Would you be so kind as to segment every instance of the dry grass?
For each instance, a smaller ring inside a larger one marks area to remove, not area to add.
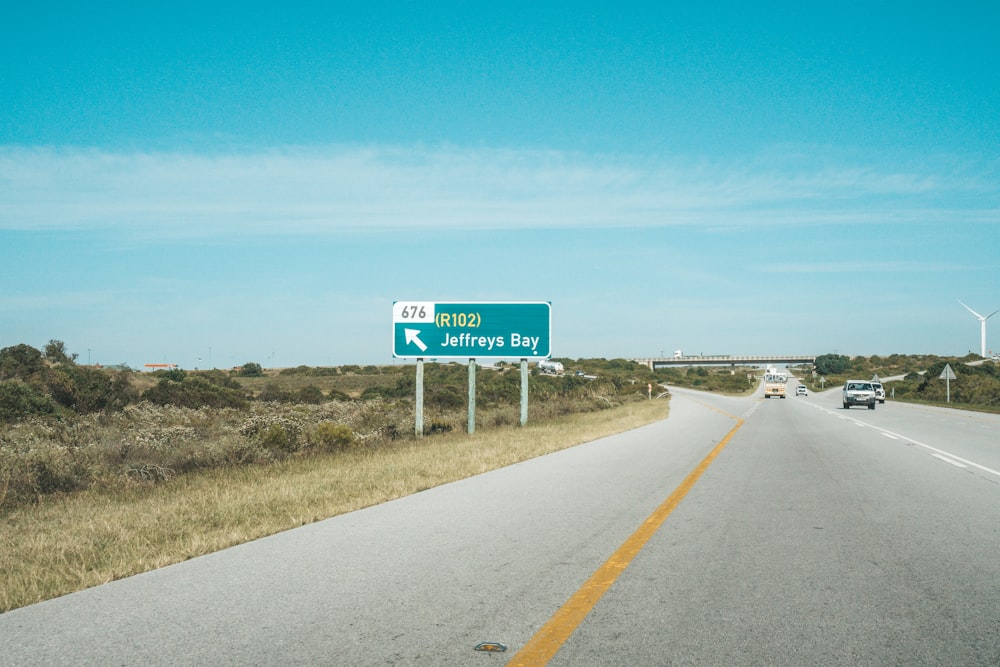
[[[47,499],[37,505],[19,508],[0,518],[0,610],[5,611],[201,555],[281,531],[376,504],[666,418],[668,401],[630,402],[613,409],[570,416],[524,427],[495,428],[474,434],[448,433],[385,448],[299,458],[269,465],[208,470],[178,477],[169,483],[124,491],[94,491]]]

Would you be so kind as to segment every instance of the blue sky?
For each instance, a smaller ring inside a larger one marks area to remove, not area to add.
[[[552,301],[554,355],[558,357],[643,357],[682,349],[689,354],[962,354],[979,349],[979,323],[955,299],[987,315],[1000,306],[1000,7],[994,3],[685,3],[338,3],[38,3],[8,8],[0,28],[0,347],[59,339],[84,362],[228,367],[252,360],[267,366],[391,363],[392,301]],[[989,321],[988,349],[1000,349],[1000,315]]]

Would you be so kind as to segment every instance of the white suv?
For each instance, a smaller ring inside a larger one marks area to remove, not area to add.
[[[843,407],[847,409],[854,405],[867,405],[868,409],[875,410],[876,398],[875,390],[871,381],[855,380],[848,380],[845,384],[843,390]]]
[[[879,382],[871,382],[875,392],[876,399],[879,403],[884,404],[886,399],[885,396],[885,391],[883,385]]]

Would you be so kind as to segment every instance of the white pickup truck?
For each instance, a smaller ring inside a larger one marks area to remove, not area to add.
[[[871,410],[875,410],[876,400],[876,392],[874,386],[870,381],[856,380],[848,380],[845,384],[843,390],[843,405],[844,409],[848,409],[854,405],[865,405]]]

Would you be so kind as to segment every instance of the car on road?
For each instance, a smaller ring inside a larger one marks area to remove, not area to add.
[[[843,390],[843,406],[846,410],[855,405],[865,405],[871,410],[875,410],[876,400],[876,395],[874,386],[871,381],[855,380],[848,380],[845,384]]]
[[[803,384],[798,384],[795,392],[796,396],[804,396],[808,395],[807,391],[807,387]]]
[[[885,398],[885,391],[883,385],[879,382],[872,382],[872,385],[875,391],[876,399],[879,403],[884,404],[886,399]]]

